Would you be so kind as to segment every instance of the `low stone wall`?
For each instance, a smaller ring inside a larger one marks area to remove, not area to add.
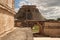
[[[58,37],[60,37],[60,22],[56,21],[52,21],[50,22],[45,22],[44,27],[44,34],[51,36]]]
[[[60,29],[44,29],[45,36],[46,35],[56,37],[60,37]]]

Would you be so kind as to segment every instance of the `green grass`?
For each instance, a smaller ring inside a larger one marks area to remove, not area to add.
[[[39,26],[38,25],[34,25],[33,28],[33,33],[35,33],[39,32]]]

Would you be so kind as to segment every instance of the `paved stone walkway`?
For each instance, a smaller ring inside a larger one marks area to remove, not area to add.
[[[32,33],[30,28],[16,28],[14,31],[8,34],[2,38],[0,39],[3,40],[33,40],[33,38]]]
[[[60,38],[55,38],[43,37],[34,37],[34,40],[60,40]]]

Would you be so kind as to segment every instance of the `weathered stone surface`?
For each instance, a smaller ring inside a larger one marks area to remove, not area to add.
[[[14,27],[14,16],[9,12],[5,10],[1,9],[0,10],[0,34],[5,32],[9,30]]]
[[[52,27],[56,26],[57,28],[59,26],[60,28],[60,22],[56,21],[57,22],[50,21],[52,22],[44,22],[45,26],[46,27],[50,27],[48,26]]]
[[[60,22],[58,21],[51,21],[49,22],[50,21],[44,23],[44,33],[47,35],[56,37],[60,37]]]
[[[15,13],[14,10],[12,10],[13,9],[13,4],[14,4],[13,1],[11,0],[11,2],[10,1],[11,5],[10,6],[7,5],[9,4],[9,1],[6,0],[4,1],[4,0],[0,0],[0,37],[1,37],[1,35],[5,34],[7,32],[14,28],[14,14]],[[10,7],[10,6],[12,6]],[[11,7],[12,7],[12,8]]]
[[[14,9],[14,0],[0,0],[0,4],[1,3],[13,9]]]
[[[60,37],[60,29],[44,29],[44,33],[47,35],[55,37]]]
[[[28,27],[23,28],[19,28],[17,27],[14,31],[8,34],[1,39],[2,40],[33,40],[33,38],[31,28],[26,28]]]
[[[45,21],[45,19],[41,14],[38,9],[38,7],[37,9],[35,5],[23,5],[19,10],[17,14],[16,13],[16,17],[17,19],[22,21],[23,20],[28,20],[41,21]]]

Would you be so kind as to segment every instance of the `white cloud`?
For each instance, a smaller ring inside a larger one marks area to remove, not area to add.
[[[29,3],[25,2],[29,0],[23,0],[18,3],[20,4],[16,4],[20,7],[18,8],[15,8],[16,13],[17,12],[18,12],[19,9],[22,5],[31,5],[31,3],[27,2]]]
[[[18,12],[19,8],[15,8],[15,12]]]
[[[17,5],[22,6],[22,5],[31,5],[32,4],[32,5],[36,5],[40,12],[43,14],[45,17],[49,19],[49,18],[51,19],[52,17],[54,19],[60,17],[60,0],[23,0]],[[15,10],[18,10],[19,8],[16,8]],[[26,1],[28,1],[26,2]],[[27,3],[28,2],[28,3]]]
[[[28,0],[33,4],[37,6],[37,7],[43,15],[47,18],[55,18],[53,19],[60,17],[60,0]]]
[[[26,5],[27,5],[27,3],[23,1],[19,3],[19,6]]]
[[[29,3],[25,2],[28,0],[19,2],[19,6],[26,5],[31,5],[31,3],[27,2]]]

